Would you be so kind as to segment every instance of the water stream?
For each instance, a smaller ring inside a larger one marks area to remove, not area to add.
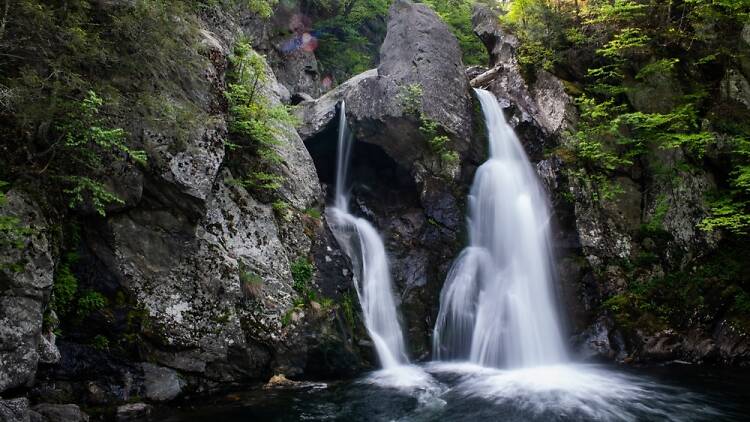
[[[501,108],[493,94],[484,90],[476,90],[485,117],[489,142],[489,159],[477,170],[468,200],[468,229],[470,244],[458,257],[451,268],[441,294],[441,306],[434,331],[434,356],[441,360],[465,360],[485,366],[501,368],[527,367],[566,361],[566,353],[556,311],[553,278],[554,273],[550,250],[550,208],[545,194],[518,138],[506,121]]]
[[[376,230],[367,220],[352,215],[349,211],[349,171],[353,138],[348,128],[345,113],[345,102],[341,101],[337,151],[337,162],[334,206],[328,209],[334,235],[344,251],[349,257],[355,270],[355,287],[363,313],[365,325],[374,344],[381,366],[385,369],[393,369],[408,363],[403,335],[392,290],[392,285],[387,256],[383,242]]]

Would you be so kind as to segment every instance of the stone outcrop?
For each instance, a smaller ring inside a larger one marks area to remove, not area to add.
[[[0,239],[3,248],[0,252],[0,393],[10,389],[32,385],[39,363],[54,363],[60,358],[54,343],[54,334],[43,332],[43,314],[52,289],[54,269],[54,250],[50,228],[39,205],[30,197],[18,191],[11,190],[6,196],[6,202],[0,205],[3,216],[16,219],[16,225],[28,231],[28,235],[21,236],[21,244],[16,244],[15,239]]]
[[[342,100],[346,100],[347,118],[358,140],[379,145],[395,160],[407,169],[417,160],[424,161],[429,151],[424,136],[419,130],[418,116],[406,106],[409,87],[417,87],[421,93],[414,96],[419,113],[439,123],[452,140],[451,147],[463,157],[468,156],[475,158],[476,151],[472,148],[474,115],[471,95],[458,44],[448,28],[429,7],[404,0],[398,0],[391,7],[387,34],[381,50],[378,68],[363,73],[354,77],[316,101],[301,103],[299,112],[302,122],[299,132],[306,140],[318,133],[331,123],[336,114],[336,105]]]

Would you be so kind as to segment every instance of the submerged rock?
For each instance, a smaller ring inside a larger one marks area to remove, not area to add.
[[[152,406],[145,403],[132,403],[124,405],[118,406],[116,410],[116,419],[118,422],[143,420],[149,417],[152,411]]]
[[[71,404],[40,404],[33,407],[33,410],[43,417],[43,420],[49,422],[88,422],[90,418],[86,413],[82,411],[77,405]]]
[[[181,394],[182,390],[186,383],[182,380],[177,372],[168,368],[162,367],[148,363],[142,363],[141,367],[143,371],[145,395],[145,398],[155,401],[169,401],[175,399]]]

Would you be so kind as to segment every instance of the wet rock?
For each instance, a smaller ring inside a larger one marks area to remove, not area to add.
[[[77,405],[71,404],[40,404],[33,407],[33,410],[45,418],[46,421],[51,422],[89,422],[89,416],[80,409]]]
[[[680,102],[683,95],[683,91],[678,80],[668,74],[658,73],[654,73],[639,81],[632,81],[626,84],[627,89],[626,92],[628,99],[635,109],[647,113],[666,113],[672,110]]]
[[[682,337],[672,330],[664,330],[653,335],[642,338],[643,345],[639,355],[641,359],[660,361],[666,361],[673,360],[681,355],[682,347]]]
[[[600,358],[611,360],[616,358],[621,359],[625,357],[624,342],[620,334],[614,330],[614,323],[609,317],[602,316],[593,324],[580,334],[573,338],[573,343],[580,357],[585,360]]]
[[[185,383],[179,376],[177,372],[168,368],[162,367],[148,363],[142,363],[141,367],[143,371],[143,381],[145,392],[144,397],[153,401],[169,401],[178,397],[181,393]]]
[[[345,99],[347,119],[357,141],[352,158],[353,198],[353,213],[365,216],[382,232],[393,263],[393,279],[412,347],[416,355],[424,355],[429,349],[430,318],[437,313],[438,292],[451,261],[459,249],[458,239],[463,228],[463,199],[474,171],[485,155],[484,138],[476,138],[474,102],[456,39],[436,14],[425,5],[398,0],[390,8],[388,32],[381,48],[379,66],[354,77],[316,100],[301,103],[297,111],[302,124],[298,129],[303,139],[316,149],[323,142],[335,142],[336,118],[340,101]],[[445,165],[429,145],[421,129],[421,115],[442,125],[441,132],[450,138],[449,148],[459,154],[461,167]],[[406,107],[409,87],[420,87],[421,94],[411,97],[413,109]],[[318,155],[321,165],[332,169],[334,161]]]
[[[141,394],[141,370],[135,365],[114,356],[106,351],[98,350],[86,345],[82,345],[66,341],[59,341],[59,348],[61,356],[59,363],[53,365],[45,365],[40,371],[39,379],[32,391],[33,397],[36,401],[64,402],[73,401],[89,403],[99,405],[108,405],[128,401],[133,396]]]
[[[43,360],[56,360],[55,345],[43,339],[42,326],[43,314],[53,282],[54,265],[52,244],[49,238],[50,230],[39,206],[29,197],[19,191],[11,190],[6,195],[7,200],[0,211],[4,215],[17,218],[20,226],[30,229],[32,234],[23,237],[22,244],[19,248],[9,246],[0,251],[0,393],[9,389],[30,385],[34,381],[41,350]]]
[[[750,335],[735,324],[727,320],[721,320],[718,324],[713,336],[720,359],[724,364],[743,365],[750,365]]]
[[[118,406],[116,410],[116,419],[118,422],[142,420],[147,419],[151,414],[152,410],[152,406],[145,403],[132,403],[130,404]]]
[[[490,54],[491,69],[473,78],[471,82],[472,87],[487,89],[494,94],[505,111],[509,123],[516,131],[532,161],[542,160],[544,150],[555,146],[560,136],[573,125],[577,118],[574,103],[566,91],[563,81],[546,71],[540,69],[536,71],[534,83],[530,84],[525,80],[517,60],[516,51],[519,45],[519,40],[500,25],[499,15],[485,5],[477,4],[473,7],[472,20],[475,32],[482,40]]]

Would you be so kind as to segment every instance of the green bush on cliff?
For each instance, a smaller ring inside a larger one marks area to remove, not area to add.
[[[318,300],[318,295],[312,284],[315,268],[314,264],[306,258],[300,257],[291,264],[290,268],[293,280],[293,289],[299,293],[302,296],[301,303],[305,303]]]
[[[204,60],[196,47],[200,27],[191,11],[192,1],[138,0],[127,2],[93,2],[81,0],[54,2],[35,0],[17,0],[9,3],[0,34],[0,140],[4,151],[0,158],[0,178],[22,186],[33,180],[34,190],[41,190],[53,208],[66,202],[77,207],[83,201],[102,214],[107,204],[119,202],[106,186],[104,165],[119,159],[136,164],[146,158],[134,140],[124,128],[140,125],[131,117],[150,116],[142,99],[146,97],[162,98],[163,92],[177,93],[200,77],[199,69]]]
[[[458,154],[454,151],[450,149],[450,138],[445,134],[441,125],[421,111],[423,90],[420,84],[412,84],[402,87],[398,97],[403,109],[404,114],[418,116],[420,124],[419,130],[425,138],[431,151],[440,159],[443,170],[449,169],[457,164],[459,160]]]
[[[686,163],[699,161],[718,139],[729,140],[730,154],[726,157],[734,169],[727,175],[726,186],[717,194],[710,216],[700,225],[705,230],[725,229],[740,234],[745,233],[750,223],[750,193],[747,188],[750,174],[746,139],[750,139],[750,130],[742,125],[725,125],[723,115],[711,110],[719,100],[719,80],[714,69],[742,68],[742,61],[735,43],[750,12],[748,2],[705,2],[690,0],[673,7],[672,2],[655,2],[640,0],[561,2],[546,0],[517,0],[512,3],[503,19],[521,39],[519,62],[531,73],[540,67],[565,73],[586,71],[582,92],[577,100],[581,118],[575,133],[570,134],[575,167],[571,173],[593,185],[605,185],[604,191],[617,192],[609,186],[616,173],[647,164],[651,160],[645,153],[656,148],[684,150]],[[674,92],[652,94],[647,90],[664,83],[675,84]],[[643,111],[636,98],[651,95],[654,110]],[[571,64],[568,57],[581,57],[585,61]],[[725,109],[742,108],[739,104],[724,104]],[[742,112],[734,121],[747,120]]]
[[[73,307],[75,296],[78,289],[78,280],[72,272],[71,267],[79,258],[75,253],[67,253],[64,257],[55,274],[53,286],[53,293],[51,307],[57,314],[59,318],[63,318],[70,313]]]
[[[233,54],[230,58],[232,68],[229,74],[230,82],[225,93],[229,106],[229,130],[233,137],[228,147],[232,150],[248,151],[257,158],[250,164],[245,177],[239,181],[248,188],[272,192],[280,188],[284,178],[276,172],[276,167],[284,161],[276,150],[281,144],[286,126],[292,125],[296,122],[284,105],[272,105],[264,93],[268,81],[266,60],[252,48],[247,41],[240,41],[235,46]]]
[[[456,37],[463,54],[463,61],[465,65],[485,65],[488,61],[488,55],[484,46],[479,39],[473,32],[472,15],[472,5],[478,1],[474,0],[423,0],[423,2],[433,8],[443,21],[448,25],[452,32]]]
[[[32,230],[28,227],[23,226],[18,218],[13,216],[0,214],[0,249],[11,248],[20,249],[24,247],[26,237],[32,234]],[[7,199],[4,190],[10,184],[0,180],[0,207],[6,204]],[[0,265],[0,270],[7,268],[13,270],[18,270],[21,263],[6,263]]]

